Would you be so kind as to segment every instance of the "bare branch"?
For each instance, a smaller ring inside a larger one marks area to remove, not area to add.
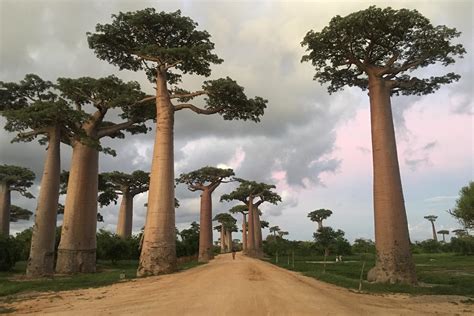
[[[199,114],[209,115],[217,113],[224,109],[223,108],[223,107],[215,109],[205,109],[199,108],[191,104],[181,104],[174,106],[174,111],[179,111],[183,109],[189,109]]]
[[[172,94],[170,95],[170,99],[183,98],[192,98],[201,95],[207,94],[207,92],[205,91],[198,91],[194,92],[185,94]]]
[[[169,69],[174,67],[183,62],[182,60],[179,60],[173,63],[168,65],[166,62],[167,66],[166,64],[165,69]]]
[[[132,126],[132,125],[136,123],[134,120],[130,120],[122,123],[116,124],[99,129],[99,130],[97,134],[98,138],[101,138],[106,136],[110,136],[119,131],[127,128]]]
[[[133,54],[145,60],[156,62],[160,65],[162,64],[162,62],[159,58],[146,55],[138,53],[139,52],[130,52]]]
[[[397,69],[395,69],[391,72],[389,76],[385,77],[388,79],[391,79],[401,72],[405,71],[409,69],[417,66],[423,62],[424,60],[424,58],[420,58],[409,62],[410,61],[405,62],[402,66]]]
[[[35,130],[28,132],[20,133],[16,136],[21,139],[36,136],[40,134],[45,134],[47,133],[47,129],[43,128],[41,129]]]

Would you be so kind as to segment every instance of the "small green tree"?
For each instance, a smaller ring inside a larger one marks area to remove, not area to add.
[[[458,220],[465,229],[474,229],[474,182],[470,182],[467,186],[463,187],[462,188],[459,193],[459,197],[456,202],[456,206],[453,210],[449,210],[449,213]]]
[[[181,237],[185,254],[185,256],[193,256],[199,253],[199,247],[200,225],[194,221],[190,224],[190,229],[183,229],[179,234]]]
[[[160,193],[149,195],[147,215],[142,253],[137,274],[142,276],[173,272],[176,268],[174,191],[174,131],[175,113],[182,110],[190,110],[198,114],[209,115],[218,113],[226,120],[251,120],[257,122],[263,114],[267,101],[260,97],[251,99],[246,96],[242,87],[229,77],[204,82],[200,91],[187,91],[177,86],[184,74],[191,74],[207,76],[211,75],[211,64],[219,64],[223,61],[213,52],[214,46],[207,31],[197,31],[197,23],[188,17],[182,16],[180,11],[168,13],[164,12],[157,12],[152,7],[142,10],[112,15],[112,22],[108,24],[98,24],[94,33],[88,33],[89,47],[93,49],[98,58],[105,60],[120,68],[134,71],[143,70],[151,82],[155,83],[156,95],[156,115],[157,119],[155,144],[151,170],[150,191]],[[197,106],[192,100],[199,96],[205,96],[205,107]],[[172,100],[177,100],[178,104],[173,104]]]
[[[419,77],[420,72],[413,71],[435,64],[446,66],[455,62],[454,56],[464,56],[465,50],[462,45],[450,42],[461,34],[454,29],[443,26],[433,26],[428,19],[415,10],[387,8],[383,9],[372,6],[367,9],[352,13],[344,17],[336,16],[320,32],[308,31],[301,44],[307,48],[308,53],[301,60],[311,62],[316,71],[314,78],[322,84],[329,83],[328,92],[333,93],[342,89],[346,86],[358,87],[369,92],[371,121],[374,176],[374,204],[377,257],[376,266],[369,272],[368,277],[372,281],[394,283],[399,282],[416,284],[415,266],[411,254],[408,228],[398,161],[391,105],[391,95],[421,95],[433,93],[443,85],[456,81],[461,77],[453,73],[427,78]]]
[[[11,205],[11,192],[15,191],[27,198],[33,198],[33,196],[27,189],[33,185],[33,181],[35,178],[35,174],[27,168],[11,165],[0,165],[0,235],[9,236],[10,224],[10,216],[12,208]]]
[[[344,236],[344,231],[340,230],[335,231],[332,227],[323,227],[317,230],[317,232],[313,234],[317,246],[319,246],[324,249],[324,268],[323,273],[325,273],[327,256],[329,255],[331,247],[334,247],[337,241],[337,239]]]

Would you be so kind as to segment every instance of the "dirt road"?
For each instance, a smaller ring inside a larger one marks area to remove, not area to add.
[[[62,292],[42,295],[33,299],[17,302],[12,305],[19,314],[37,313],[41,314],[82,315],[116,315],[123,314],[146,315],[283,315],[458,315],[474,312],[474,306],[459,303],[460,298],[441,296],[424,296],[412,297],[400,295],[393,296],[367,295],[354,293],[274,266],[268,263],[238,255],[234,261],[230,255],[221,255],[208,264],[179,273],[163,276],[145,278],[101,288]]]

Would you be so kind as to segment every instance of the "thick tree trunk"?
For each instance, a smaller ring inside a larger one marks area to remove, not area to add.
[[[98,176],[98,151],[94,148],[78,142],[73,146],[73,151],[65,204],[64,217],[56,267],[56,271],[59,273],[69,274],[78,272],[89,273],[96,271],[96,238],[97,216]]]
[[[174,272],[177,264],[176,253],[175,227],[174,156],[173,132],[174,124],[174,108],[170,101],[166,80],[165,69],[157,72],[156,87],[156,103],[157,119],[155,140],[148,198],[148,205],[143,244],[137,274],[138,276],[155,275]]]
[[[198,262],[208,262],[212,257],[212,202],[211,191],[207,188],[202,191],[201,197],[200,220],[199,250]]]
[[[226,246],[226,242],[225,231],[224,227],[221,223],[220,240],[221,253],[225,253]]]
[[[247,251],[247,229],[246,214],[243,214],[242,232],[242,242],[243,252],[246,253]]]
[[[54,261],[56,226],[58,205],[60,181],[60,132],[58,127],[50,131],[48,135],[48,148],[43,173],[37,207],[35,214],[35,223],[32,234],[31,246],[26,273],[30,277],[34,277],[52,275],[54,272]]]
[[[322,227],[323,229],[323,225],[322,221],[317,221],[318,226],[318,230],[320,230]]]
[[[255,232],[254,234],[255,226],[255,222],[254,211],[255,213],[253,202],[253,197],[251,196],[249,197],[248,206],[248,225],[247,246],[247,253],[250,257],[255,255]]]
[[[262,233],[259,211],[257,208],[254,208],[254,225],[255,251],[255,255],[258,257],[262,257],[263,255]]]
[[[374,180],[374,195],[375,238],[377,254],[376,266],[368,274],[368,280],[377,282],[402,283],[415,284],[416,280],[415,268],[410,249],[409,234],[398,161],[396,144],[390,100],[390,88],[384,80],[369,75],[369,89],[371,117],[373,164]]]
[[[5,183],[0,183],[0,235],[9,236],[10,220],[11,202],[11,198],[9,186]]]
[[[232,232],[233,231],[228,230],[227,233],[227,246],[228,252],[232,252],[233,247]]]
[[[434,222],[435,221],[431,221],[432,226],[433,240],[438,241],[438,240],[435,227]]]
[[[117,227],[116,234],[122,238],[127,238],[131,237],[132,233],[133,219],[133,197],[129,190],[124,189],[123,191],[121,204],[119,212],[119,215]]]

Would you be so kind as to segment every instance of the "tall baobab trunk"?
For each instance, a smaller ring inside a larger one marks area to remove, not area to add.
[[[201,197],[200,220],[199,248],[198,262],[208,262],[212,257],[212,199],[210,190],[207,188],[202,191]]]
[[[227,246],[228,252],[232,252],[233,247],[232,232],[231,230],[227,230]]]
[[[0,235],[9,236],[10,221],[11,201],[10,190],[9,186],[5,183],[0,183]]]
[[[260,219],[259,212],[258,208],[254,208],[254,224],[255,254],[258,258],[259,257],[263,256],[263,252],[262,245],[263,247],[262,240],[262,231]]]
[[[54,261],[56,226],[58,205],[60,181],[60,133],[59,128],[53,128],[48,135],[48,148],[43,173],[37,207],[35,214],[35,224],[33,227],[31,246],[26,272],[27,276],[34,277],[49,275],[54,274]]]
[[[384,80],[369,74],[369,91],[371,115],[372,146],[374,181],[373,185],[374,191],[375,236],[377,255],[376,266],[368,272],[368,281],[398,283],[398,282],[412,284],[416,283],[416,277],[415,268],[410,249],[409,235],[400,175],[390,99],[390,88]]]
[[[243,214],[242,232],[242,242],[243,252],[246,253],[247,251],[247,229],[246,214]]]
[[[131,237],[132,233],[133,221],[133,196],[128,189],[123,189],[122,199],[119,214],[118,222],[116,231],[117,235],[123,238],[127,238]]]
[[[430,221],[432,226],[433,240],[438,241],[438,240],[435,227],[434,222],[435,221]]]
[[[318,230],[322,229],[323,227],[322,219],[321,221],[317,221],[318,226]]]
[[[220,241],[221,253],[225,253],[226,246],[226,242],[225,231],[223,224],[221,224],[220,239]]]
[[[64,212],[64,217],[56,267],[56,272],[67,274],[81,272],[88,273],[96,271],[96,238],[97,216],[98,174],[98,164],[99,154],[97,149],[79,142],[75,142],[73,151]]]
[[[157,72],[156,87],[156,100],[157,122],[148,198],[148,205],[143,244],[137,274],[139,276],[154,275],[175,272],[177,263],[176,256],[175,223],[174,178],[174,146],[173,142],[174,114],[174,109],[169,98],[166,81],[165,69],[161,69]]]
[[[251,195],[248,200],[248,223],[247,250],[247,254],[251,256],[255,256],[255,235],[254,231],[256,226],[255,225],[255,221],[254,212],[256,211],[254,208],[253,202],[253,198]]]

